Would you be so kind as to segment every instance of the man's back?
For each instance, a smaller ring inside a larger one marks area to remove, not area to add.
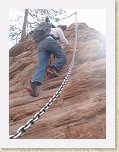
[[[67,39],[65,37],[63,31],[59,28],[51,28],[50,34],[52,34],[58,39],[59,37],[60,41],[60,44],[64,43],[62,44],[67,45],[69,44]]]

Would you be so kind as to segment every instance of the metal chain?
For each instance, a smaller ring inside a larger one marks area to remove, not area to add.
[[[71,15],[64,18],[59,19],[58,21],[61,20],[68,18],[75,14],[74,12],[72,15],[71,13]]]
[[[71,63],[68,70],[67,74],[64,79],[58,90],[56,92],[46,105],[38,112],[35,114],[33,118],[27,121],[25,126],[21,126],[16,132],[16,134],[12,135],[9,136],[9,139],[14,139],[24,135],[27,129],[31,127],[45,112],[49,107],[56,99],[61,92],[69,78],[73,67],[75,56],[76,52],[77,40],[78,33],[77,30],[78,32],[77,19],[77,12],[75,12],[75,38],[74,47],[74,51]]]

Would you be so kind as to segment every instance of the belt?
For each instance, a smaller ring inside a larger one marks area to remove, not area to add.
[[[50,36],[49,36],[47,37],[45,38],[50,38],[54,39]]]
[[[53,35],[45,37],[47,38],[51,38],[56,41],[57,41],[57,38]]]

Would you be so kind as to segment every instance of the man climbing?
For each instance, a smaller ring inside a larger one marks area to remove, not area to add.
[[[31,81],[30,86],[27,87],[27,91],[31,94],[29,95],[35,97],[39,96],[39,91],[38,93],[39,87],[40,86],[41,86],[44,80],[45,71],[47,75],[49,75],[53,77],[58,77],[59,75],[58,73],[64,64],[65,64],[66,60],[66,56],[63,50],[62,51],[61,45],[63,44],[67,46],[69,45],[68,41],[65,37],[63,32],[66,30],[67,26],[60,25],[56,28],[51,28],[50,34],[53,34],[55,38],[60,40],[60,44],[51,37],[53,36],[49,36],[45,38],[39,42],[37,47],[38,59],[38,65],[36,69],[33,77]],[[56,55],[54,56],[58,59],[46,70],[47,66],[51,54]]]

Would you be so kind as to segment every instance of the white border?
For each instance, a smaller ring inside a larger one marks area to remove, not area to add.
[[[70,0],[70,6],[68,1],[61,0],[59,1],[50,0],[52,1],[44,0],[43,1],[39,0],[35,0],[31,1],[27,0],[16,0],[18,1],[10,0],[9,1],[3,0],[5,1],[0,1],[0,21],[1,19],[0,26],[0,63],[0,105],[0,121],[1,119],[0,128],[0,147],[3,148],[115,148],[115,1],[113,0],[78,0]],[[78,9],[106,9],[107,15],[107,19],[106,21],[107,25],[107,29],[106,34],[107,34],[106,63],[106,104],[106,139],[89,139],[91,140],[83,139],[78,139],[74,140],[70,139],[66,140],[52,139],[25,139],[12,139],[14,140],[9,139],[9,84],[9,48],[8,41],[9,43],[8,33],[9,33],[8,29],[9,23],[8,24],[9,18],[8,20],[9,14],[9,9],[24,8],[38,8],[38,6],[44,8],[54,8],[71,9],[71,7]],[[48,6],[45,5],[48,4]]]

